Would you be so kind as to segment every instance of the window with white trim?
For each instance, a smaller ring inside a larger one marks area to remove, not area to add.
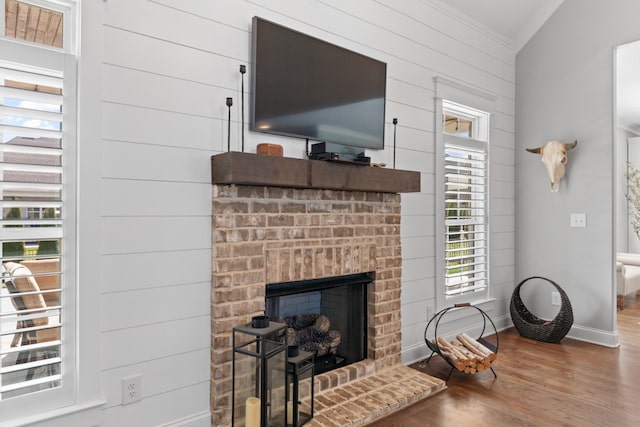
[[[73,396],[75,349],[73,329],[75,290],[74,262],[75,256],[75,103],[76,59],[67,35],[76,1],[55,0],[0,0],[3,9],[0,42],[0,203],[2,214],[0,229],[0,256],[2,263],[2,283],[0,287],[0,411],[9,414],[4,405],[17,400],[33,399],[37,393],[43,409],[69,403],[69,396]]]
[[[443,212],[444,226],[442,242],[442,271],[440,275],[443,279],[440,283],[444,283],[444,298],[447,304],[463,301],[476,301],[486,298],[488,289],[489,263],[489,250],[488,246],[489,226],[488,204],[489,182],[488,176],[489,164],[489,114],[481,111],[446,100],[442,100],[441,148],[439,152],[442,157],[441,164],[441,187],[437,190]]]
[[[0,14],[3,18],[0,23],[1,34],[5,37],[19,40],[43,46],[49,46],[70,51],[70,40],[69,36],[72,20],[69,13],[69,6],[75,1],[35,0],[5,0],[0,3],[4,3]]]

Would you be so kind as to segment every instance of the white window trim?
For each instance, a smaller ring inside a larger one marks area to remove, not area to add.
[[[475,305],[485,305],[492,300],[491,293],[490,273],[491,267],[491,230],[488,228],[487,252],[488,256],[488,285],[485,291],[477,294],[474,300],[470,300],[468,295],[446,298],[445,293],[445,238],[444,233],[445,227],[444,176],[444,157],[445,135],[443,131],[442,116],[444,111],[443,104],[444,100],[463,106],[487,113],[491,116],[495,111],[497,97],[459,82],[440,77],[434,77],[435,93],[435,124],[434,128],[435,144],[435,186],[436,190],[435,205],[435,218],[436,234],[435,238],[436,250],[435,264],[436,274],[436,310],[438,311],[459,302],[469,302]],[[477,130],[480,134],[485,132],[490,143],[494,125],[493,120],[488,120],[488,128]],[[489,182],[487,199],[490,207],[490,178],[488,174],[487,178]],[[486,226],[489,227],[489,220]],[[491,161],[489,156],[489,166]],[[490,211],[486,214],[490,216]],[[464,108],[459,109],[463,112]]]
[[[99,144],[102,126],[101,109],[101,97],[103,30],[103,3],[91,1],[80,3],[74,0],[56,2],[76,6],[72,12],[78,23],[72,41],[80,53],[77,65],[77,111],[81,112],[74,120],[74,127],[77,123],[77,140],[85,142],[78,151],[77,182],[83,183],[77,187],[77,209],[79,213],[75,230],[82,230],[76,234],[77,261],[75,267],[76,283],[83,284],[82,291],[76,295],[74,332],[77,339],[75,367],[76,374],[72,399],[68,402],[60,402],[58,407],[49,409],[42,406],[43,400],[38,400],[29,405],[16,405],[16,400],[12,399],[12,405],[21,407],[9,410],[10,406],[0,408],[0,425],[27,425],[43,423],[59,426],[78,425],[100,425],[101,409],[105,402],[101,382],[101,304],[100,295],[102,272],[100,253],[101,243],[100,227],[95,226],[101,222],[100,199],[100,164],[100,151]],[[57,49],[40,48],[39,55],[49,55],[48,51],[61,51]],[[13,40],[15,46],[28,44]],[[4,2],[0,0],[0,4],[4,14]]]
[[[69,53],[73,53],[77,52],[78,45],[77,40],[77,17],[78,13],[77,0],[19,0],[19,1],[55,11],[62,12],[65,16],[63,23],[63,51]],[[41,49],[49,49],[57,51],[62,50],[57,48],[38,44],[22,40],[18,40],[11,38],[4,37],[5,29],[5,0],[0,0],[1,11],[0,12],[0,38],[13,40],[19,43],[33,46],[37,46]]]

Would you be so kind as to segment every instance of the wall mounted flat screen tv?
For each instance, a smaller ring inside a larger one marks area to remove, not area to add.
[[[374,59],[254,16],[252,24],[252,85],[250,126],[251,130],[371,149],[382,149],[384,144],[386,77],[386,63]]]

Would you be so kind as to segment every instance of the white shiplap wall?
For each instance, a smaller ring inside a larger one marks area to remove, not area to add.
[[[426,353],[422,335],[427,319],[427,308],[435,305],[434,236],[434,76],[441,76],[481,90],[497,97],[496,129],[492,146],[493,295],[499,300],[493,318],[508,317],[507,302],[513,288],[514,208],[514,53],[498,39],[446,13],[442,4],[424,0],[355,0],[347,2],[336,0],[108,0],[104,2],[104,55],[102,63],[102,223],[102,310],[103,386],[107,404],[103,412],[103,424],[147,426],[174,423],[181,425],[208,425],[209,389],[209,288],[211,259],[210,155],[226,150],[227,130],[225,97],[233,96],[231,149],[240,149],[240,64],[250,64],[250,20],[255,14],[388,63],[387,120],[387,150],[369,153],[375,161],[392,163],[392,118],[397,117],[397,168],[421,171],[422,193],[403,195],[402,235],[403,239],[403,361],[409,362]],[[259,142],[274,142],[283,145],[286,157],[303,157],[304,141],[246,132],[246,151],[253,152]],[[143,375],[143,400],[139,403],[121,406],[120,378],[134,374]],[[249,117],[247,95],[245,117]]]

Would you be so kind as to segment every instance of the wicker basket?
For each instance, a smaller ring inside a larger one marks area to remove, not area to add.
[[[571,304],[567,295],[561,287],[550,279],[538,276],[534,276],[523,280],[518,284],[513,293],[510,305],[510,313],[515,327],[523,337],[545,342],[554,343],[559,343],[571,329],[573,322],[573,313]],[[561,298],[561,304],[559,312],[554,319],[550,321],[539,318],[528,310],[522,301],[520,294],[520,290],[524,283],[532,279],[540,279],[545,280],[554,286],[560,294]]]

